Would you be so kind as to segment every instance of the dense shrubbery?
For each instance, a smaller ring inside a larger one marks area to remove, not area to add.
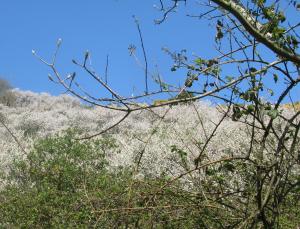
[[[43,139],[38,142],[25,160],[16,160],[7,178],[9,183],[0,194],[1,203],[0,210],[1,226],[38,227],[81,227],[96,226],[108,228],[123,226],[147,227],[151,225],[160,227],[185,226],[191,227],[197,223],[201,223],[201,215],[197,215],[198,210],[192,202],[195,197],[189,200],[184,197],[185,191],[179,189],[176,185],[171,189],[163,190],[155,199],[151,199],[151,192],[157,192],[167,178],[161,177],[156,179],[148,177],[143,180],[134,179],[129,169],[120,169],[113,171],[107,170],[104,152],[106,147],[114,147],[107,138],[88,142],[80,142],[73,140],[75,132],[69,131],[63,136]],[[175,220],[183,218],[179,221]]]
[[[2,227],[22,227],[26,228],[39,227],[88,227],[115,228],[119,227],[130,228],[224,228],[235,225],[243,216],[244,201],[250,193],[242,192],[221,200],[221,196],[226,194],[229,190],[223,189],[224,193],[219,192],[223,188],[236,185],[232,181],[236,181],[236,176],[250,181],[245,184],[251,191],[251,174],[254,170],[249,164],[241,162],[229,162],[205,170],[205,179],[196,176],[191,179],[192,183],[179,182],[170,177],[162,175],[154,177],[155,176],[138,177],[131,168],[109,168],[105,156],[105,151],[117,148],[110,136],[101,139],[81,142],[74,140],[75,131],[69,129],[65,134],[39,140],[25,159],[16,159],[10,170],[6,179],[8,183],[2,190],[0,194],[0,215]],[[294,204],[299,198],[299,193],[293,192],[281,210],[282,214],[280,224],[287,228],[295,228],[298,222],[299,206]],[[251,202],[245,206],[253,208]]]
[[[104,158],[104,148],[106,140],[102,140],[80,143],[72,139],[74,135],[72,131],[68,131],[66,135],[59,137],[58,136],[41,140],[36,144],[25,160],[16,160],[7,178],[9,183],[1,193],[1,200],[0,215],[2,225],[33,227],[56,226],[71,226],[96,223],[96,220],[92,213],[92,203],[90,203],[88,195],[104,195],[99,198],[99,202],[110,202],[109,196],[113,193],[121,192],[126,180],[120,180],[116,174],[109,173],[106,168],[106,162]]]

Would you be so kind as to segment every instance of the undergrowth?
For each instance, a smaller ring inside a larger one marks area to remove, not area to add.
[[[239,221],[233,218],[230,209],[225,206],[213,204],[201,194],[206,190],[201,190],[201,186],[189,189],[185,188],[179,181],[169,182],[173,179],[165,176],[137,178],[131,168],[109,169],[105,156],[106,149],[116,147],[108,136],[102,139],[85,141],[74,141],[75,131],[69,130],[63,135],[58,135],[39,140],[25,159],[16,159],[9,173],[5,178],[8,183],[0,193],[0,228],[88,228],[92,227],[101,228],[233,228]],[[281,224],[286,228],[295,228],[299,212],[296,205],[290,205],[300,197],[295,195],[290,197],[288,202],[282,212],[286,212],[281,219]]]

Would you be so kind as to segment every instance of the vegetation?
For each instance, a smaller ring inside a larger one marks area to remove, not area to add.
[[[11,87],[9,83],[4,79],[0,79],[0,104],[3,104],[7,106],[13,106],[15,104],[16,98],[15,94],[11,91]]]
[[[127,168],[109,169],[105,156],[106,148],[116,148],[110,138],[106,137],[101,140],[93,140],[82,142],[74,140],[75,130],[68,130],[62,135],[39,140],[25,159],[20,159],[15,161],[6,179],[8,183],[0,193],[1,206],[0,207],[1,227],[99,227],[103,228],[122,227],[148,228],[152,227],[159,228],[205,228],[208,224],[210,228],[224,228],[237,223],[242,216],[240,212],[243,208],[241,201],[246,193],[239,195],[226,197],[223,205],[241,207],[236,210],[232,209],[227,211],[214,203],[224,194],[218,193],[218,186],[222,184],[228,186],[232,178],[238,176],[244,179],[253,178],[251,164],[240,162],[228,162],[205,171],[206,180],[199,187],[194,180],[194,187],[187,189],[183,183],[174,182],[172,178],[166,176],[137,178],[133,176],[132,171]],[[299,205],[292,204],[300,198],[299,192],[292,192],[279,210],[281,212],[278,224],[284,228],[295,228],[299,222]],[[208,192],[213,188],[216,196],[216,200],[206,199],[198,193],[199,188],[204,192]],[[249,211],[255,207],[250,202],[247,207]],[[165,183],[173,183],[168,188],[164,188]],[[251,188],[251,182],[245,185]],[[175,147],[172,151],[179,151]]]
[[[296,102],[291,104],[291,103],[284,104],[283,107],[294,110],[299,111],[300,109],[300,101],[298,101]]]
[[[82,62],[72,61],[108,92],[107,96],[99,98],[91,94],[77,83],[76,73],[71,73],[64,79],[56,68],[57,52],[63,42],[60,38],[57,43],[57,49],[51,62],[47,62],[34,51],[34,55],[51,69],[53,76],[49,76],[50,80],[62,85],[67,91],[93,106],[89,112],[107,109],[106,120],[100,119],[89,128],[85,126],[84,131],[76,132],[68,130],[65,135],[46,138],[38,141],[28,154],[24,149],[25,158],[18,159],[4,175],[5,184],[1,192],[0,218],[4,227],[56,227],[189,228],[296,228],[300,226],[300,172],[299,152],[300,144],[300,113],[293,101],[299,89],[300,77],[299,33],[300,24],[288,16],[298,11],[300,7],[296,1],[234,0],[203,0],[200,14],[195,17],[205,19],[215,26],[215,37],[216,57],[212,58],[191,55],[185,50],[174,52],[164,49],[174,62],[171,72],[185,72],[180,86],[175,86],[159,78],[154,80],[160,90],[149,91],[148,78],[148,64],[139,21],[135,19],[140,38],[145,63],[145,91],[139,96],[122,96],[94,72],[89,60],[90,54],[86,52]],[[184,2],[188,4],[195,1],[181,0],[159,1],[158,9],[162,12],[162,18],[155,22],[162,23]],[[152,98],[169,93],[172,99],[157,100],[153,103],[141,106],[140,100]],[[205,106],[205,113],[201,108],[201,104],[194,101],[207,97],[214,97],[215,106]],[[32,140],[38,130],[33,128],[22,135]],[[77,121],[88,125],[88,115]],[[3,119],[3,124],[8,132],[7,120]],[[133,56],[136,48],[130,47],[130,52]],[[292,107],[284,106],[288,101]],[[81,112],[89,113],[81,107]],[[59,113],[68,113],[63,109]]]

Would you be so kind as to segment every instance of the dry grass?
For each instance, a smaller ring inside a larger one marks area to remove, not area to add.
[[[299,102],[295,102],[294,104],[289,103],[281,105],[284,107],[282,108],[292,109],[290,110],[300,111],[300,100]]]

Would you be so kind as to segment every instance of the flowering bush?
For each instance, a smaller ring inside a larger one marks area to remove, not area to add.
[[[238,222],[242,212],[248,218],[247,212],[255,212],[255,180],[258,160],[262,160],[267,172],[279,158],[274,153],[274,146],[278,141],[274,135],[268,137],[266,146],[263,150],[264,158],[259,158],[259,153],[252,153],[248,159],[244,159],[251,145],[253,152],[260,152],[260,145],[251,142],[251,132],[246,124],[248,118],[241,118],[239,122],[233,121],[230,115],[224,116],[224,107],[211,104],[207,102],[198,102],[170,107],[162,107],[133,113],[118,126],[91,141],[77,142],[76,138],[101,131],[121,118],[121,113],[97,107],[88,108],[69,96],[55,97],[45,94],[18,91],[18,106],[11,107],[0,105],[1,119],[25,148],[26,155],[4,126],[0,127],[2,186],[2,202],[7,201],[2,208],[2,218],[7,220],[8,225],[24,225],[41,226],[43,222],[48,225],[64,225],[62,219],[66,219],[65,225],[70,226],[80,222],[86,225],[104,224],[109,226],[112,221],[117,221],[121,225],[139,223],[144,226],[151,221],[163,222],[184,216],[190,212],[194,212],[184,221],[178,222],[177,226],[186,223],[204,225],[216,225],[215,217],[219,219],[219,223],[232,225]],[[285,161],[281,162],[282,179],[286,179],[287,188],[299,179],[299,163],[294,159],[298,156],[290,153],[285,155]],[[281,225],[297,225],[297,205],[287,213],[286,206],[299,198],[299,194],[295,189],[281,205]],[[285,121],[278,117],[273,121],[278,135],[285,130]],[[12,217],[15,202],[20,206],[30,206],[31,211],[22,212],[21,207],[17,213],[18,217]],[[87,198],[83,185],[90,179],[94,179]],[[283,108],[281,112],[286,117],[292,117],[296,110]],[[257,131],[253,141],[261,139],[264,132]],[[271,119],[267,112],[261,114],[266,122]],[[293,141],[286,139],[285,147],[293,146]],[[112,201],[104,202],[104,196],[111,196]],[[71,127],[78,131],[62,133]],[[70,213],[75,209],[81,209],[77,214]],[[169,213],[169,208],[178,209]],[[100,218],[99,211],[106,215]],[[103,187],[103,192],[99,192],[99,187]],[[298,141],[294,147],[300,147]],[[24,199],[24,190],[28,195]],[[293,223],[287,223],[290,217]],[[133,205],[128,205],[129,200]],[[115,211],[115,215],[110,212]]]

